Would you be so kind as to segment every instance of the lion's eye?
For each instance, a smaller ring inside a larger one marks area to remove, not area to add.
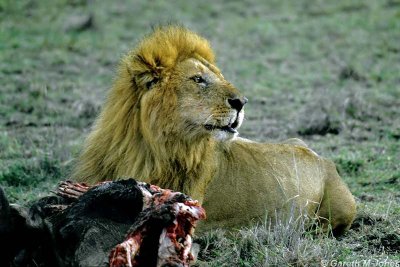
[[[203,83],[205,84],[206,82],[204,78],[199,75],[194,75],[196,76],[191,77],[192,80],[197,83]]]

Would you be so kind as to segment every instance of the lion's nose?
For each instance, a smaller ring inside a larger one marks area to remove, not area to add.
[[[234,98],[228,99],[228,102],[231,107],[235,109],[239,112],[241,111],[243,107],[248,101],[249,100],[245,97],[241,97],[243,98]]]

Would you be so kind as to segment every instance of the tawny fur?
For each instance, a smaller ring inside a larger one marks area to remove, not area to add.
[[[115,180],[130,177],[167,188],[183,192],[203,202],[208,218],[202,228],[206,229],[214,227],[237,227],[255,219],[263,218],[267,212],[271,216],[280,211],[288,212],[291,205],[295,204],[299,212],[331,223],[332,227],[341,231],[349,227],[355,217],[355,202],[350,192],[337,173],[334,164],[311,151],[302,140],[293,139],[281,144],[263,144],[239,138],[234,134],[204,126],[222,127],[234,121],[239,122],[238,129],[243,117],[243,111],[237,112],[229,106],[227,99],[243,98],[239,91],[223,78],[214,61],[214,55],[207,40],[182,27],[171,26],[158,28],[122,59],[114,84],[100,115],[87,139],[73,175],[75,180],[93,183],[106,180]],[[194,82],[195,75],[204,77],[208,82]]]

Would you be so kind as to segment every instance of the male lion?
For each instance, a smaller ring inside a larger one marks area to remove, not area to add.
[[[258,218],[263,218],[267,212],[270,217],[278,212],[289,213],[293,204],[297,207],[297,211],[323,221],[324,228],[331,224],[334,233],[340,233],[350,227],[355,215],[355,200],[339,176],[333,163],[317,155],[300,140],[296,139],[280,144],[259,143],[237,137],[244,115],[243,107],[248,100],[231,84],[225,80],[219,69],[215,66],[214,55],[207,40],[182,27],[170,26],[158,28],[123,58],[113,86],[103,109],[87,139],[73,175],[75,180],[91,183],[107,180],[116,180],[125,177],[132,177],[161,187],[183,192],[202,202],[207,214],[207,219],[202,229],[217,227],[238,227]]]

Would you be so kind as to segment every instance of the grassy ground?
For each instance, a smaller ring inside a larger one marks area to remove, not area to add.
[[[399,0],[278,1],[185,1],[117,1],[62,0],[58,1],[0,0],[0,183],[12,201],[22,204],[49,194],[59,180],[67,178],[73,162],[111,84],[116,65],[121,55],[126,52],[155,24],[177,21],[209,38],[217,54],[218,63],[226,78],[234,83],[249,99],[245,121],[241,131],[242,136],[257,140],[276,141],[295,136],[302,138],[320,154],[333,159],[358,201],[358,217],[352,229],[340,240],[314,234],[283,220],[274,231],[263,225],[245,229],[233,235],[218,230],[198,239],[201,245],[199,265],[212,266],[323,265],[327,263],[335,264],[368,261],[372,264],[392,263],[400,260],[400,6]]]

